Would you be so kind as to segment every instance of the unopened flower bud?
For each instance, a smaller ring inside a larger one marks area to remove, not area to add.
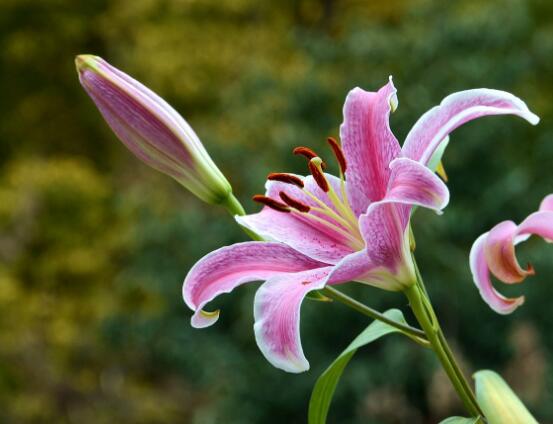
[[[92,99],[111,128],[122,142],[140,159],[150,166],[172,177],[201,199],[212,204],[226,203],[232,197],[230,184],[212,160],[194,131],[184,119],[164,100],[142,84],[112,66],[100,57],[89,55],[78,55],[75,61],[81,84]]]
[[[485,370],[475,372],[476,392],[477,400],[485,415],[489,424],[538,424],[537,422],[524,405],[503,379],[503,378],[493,371]]]

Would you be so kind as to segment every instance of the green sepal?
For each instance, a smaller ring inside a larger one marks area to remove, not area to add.
[[[325,302],[330,302],[334,301],[330,298],[324,295],[318,290],[310,292],[306,295],[306,298],[314,301]]]

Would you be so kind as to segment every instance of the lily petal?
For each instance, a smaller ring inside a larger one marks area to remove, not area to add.
[[[524,303],[524,297],[510,298],[506,298],[495,290],[492,284],[484,250],[487,238],[489,233],[485,233],[478,238],[474,243],[471,249],[470,256],[470,268],[473,276],[473,280],[478,289],[483,300],[496,312],[502,314],[507,314],[511,313],[517,308]]]
[[[263,284],[257,291],[254,302],[254,313],[255,321],[254,328],[257,344],[264,355],[272,365],[285,371],[293,373],[300,373],[309,369],[309,364],[303,352],[300,337],[300,309],[303,299],[309,292],[323,288],[332,266],[290,274],[283,274],[273,277]]]
[[[338,222],[316,212],[308,212],[339,228],[335,231],[330,227],[299,212],[285,213],[265,207],[259,213],[235,217],[238,223],[267,239],[281,242],[286,244],[306,255],[318,261],[333,264],[354,251],[351,245],[351,240],[338,230],[342,228]],[[311,207],[320,206],[299,188],[292,185],[276,181],[268,181],[266,195],[277,200],[281,191]],[[311,176],[304,179],[305,188],[321,199],[326,199],[326,194],[319,189]],[[328,182],[334,186],[338,194],[340,185],[338,178],[328,176]],[[335,208],[329,204],[333,210]]]
[[[516,258],[515,251],[515,238],[517,235],[517,227],[515,223],[511,221],[505,221],[496,225],[489,233],[485,242],[484,251],[490,271],[500,280],[508,284],[519,283],[528,275],[534,272],[531,269],[525,270],[520,266]]]
[[[539,123],[539,117],[531,112],[523,101],[509,93],[503,91],[490,89],[474,89],[454,93],[443,99],[441,103],[428,111],[418,120],[408,134],[403,147],[403,153],[410,158],[426,165],[439,144],[454,130],[461,125],[471,120],[484,116],[510,114],[520,116],[533,125]]]
[[[414,283],[414,271],[410,257],[408,231],[408,227],[410,206],[386,201],[371,203],[366,214],[362,215],[359,220],[361,233],[366,243],[366,252],[369,262],[377,268],[371,272],[371,276],[380,275],[382,280],[387,282],[386,288],[390,290],[400,290]]]
[[[533,235],[538,235],[548,242],[552,242],[553,238],[553,210],[547,210],[543,208],[544,204],[542,201],[541,210],[530,215],[519,225],[517,234],[518,236]]]
[[[449,190],[442,180],[433,173],[430,169],[415,161],[407,158],[399,158],[394,160],[390,164],[391,174],[385,199],[393,202],[426,207],[438,211],[446,207],[449,201]]]
[[[305,256],[284,244],[271,242],[244,242],[221,248],[205,256],[195,264],[188,274],[183,284],[183,296],[186,303],[194,312],[191,322],[193,327],[202,328],[211,325],[218,320],[218,312],[208,312],[202,311],[203,306],[222,293],[230,293],[235,287],[248,282],[266,280],[274,276],[288,273],[292,273],[317,268],[326,265]]]
[[[553,194],[549,194],[551,195],[546,196],[542,201],[539,209],[541,211],[553,211]]]
[[[389,116],[396,94],[396,90],[390,77],[389,83],[376,92],[368,92],[358,88],[351,90],[347,96],[343,110],[344,120],[340,128],[340,134],[343,150],[347,164],[346,178],[347,182],[348,196],[354,210],[366,210],[369,202],[382,199],[386,192],[390,171],[388,166],[391,161],[400,155],[401,149],[397,140],[389,128]],[[356,192],[363,193],[360,197]]]

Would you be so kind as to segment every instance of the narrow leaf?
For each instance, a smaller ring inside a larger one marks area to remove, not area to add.
[[[368,344],[390,333],[399,332],[396,328],[390,326],[380,321],[374,321],[361,333],[348,346],[323,373],[318,379],[314,387],[309,404],[308,421],[309,424],[324,424],[326,420],[332,398],[339,380],[345,368],[355,353],[358,348]],[[385,312],[384,315],[393,320],[406,324],[404,317],[401,311],[396,309],[392,309]]]
[[[479,417],[475,418],[469,418],[461,417],[455,416],[457,417],[450,417],[440,422],[440,424],[477,424],[482,422]]]

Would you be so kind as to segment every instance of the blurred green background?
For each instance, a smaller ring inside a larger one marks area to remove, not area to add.
[[[536,209],[542,197],[553,190],[553,4],[546,0],[365,1],[355,0],[311,0],[267,2],[252,0],[1,0],[0,15],[0,423],[303,423],[311,389],[318,375],[369,321],[340,305],[305,302],[302,312],[303,345],[313,369],[301,375],[286,374],[270,366],[258,351],[253,338],[252,300],[257,284],[248,285],[213,303],[224,310],[216,326],[200,331],[189,327],[190,312],[181,299],[181,282],[193,263],[212,249],[246,239],[223,210],[204,205],[170,179],[140,164],[115,138],[79,85],[73,62],[76,53],[96,53],[148,85],[174,105],[193,126],[249,211],[258,209],[248,198],[261,191],[268,171],[304,172],[304,162],[290,154],[299,143],[323,151],[325,137],[338,134],[344,95],[354,86],[377,90],[393,74],[401,105],[392,118],[392,128],[401,142],[418,116],[453,91],[479,87],[503,89],[520,96],[543,120],[536,128],[514,117],[491,117],[471,123],[454,133],[444,160],[453,200],[442,217],[421,210],[414,219],[420,265],[448,335],[468,374],[484,367],[501,372],[543,423],[553,423],[553,312],[551,305],[552,249],[539,240],[527,242],[519,251],[533,262],[539,275],[506,293],[526,293],[527,304],[509,317],[496,316],[481,300],[471,281],[467,257],[473,239],[502,219],[520,220]],[[463,410],[431,354],[395,335],[360,351],[344,374],[331,410],[330,423],[433,423]],[[349,287],[347,291],[375,308],[407,307],[403,296],[364,287]]]

